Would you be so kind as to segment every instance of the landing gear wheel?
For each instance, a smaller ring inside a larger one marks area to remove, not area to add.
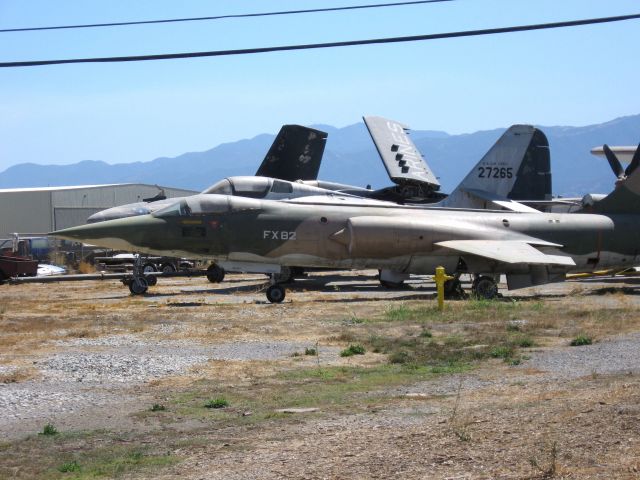
[[[404,287],[405,285],[403,281],[398,282],[394,282],[385,280],[379,280],[380,284],[384,287],[388,289],[399,289]]]
[[[444,294],[446,299],[460,299],[465,298],[465,293],[461,283],[458,278],[453,278],[455,279],[445,281],[444,286]]]
[[[155,286],[156,285],[158,280],[156,275],[145,275],[144,277],[149,287]]]
[[[176,268],[171,264],[170,263],[166,263],[161,266],[161,272],[171,274],[176,272]]]
[[[132,295],[143,295],[148,289],[148,285],[147,280],[143,277],[134,277],[129,283],[129,289]]]
[[[223,281],[225,276],[225,270],[219,266],[215,264],[211,264],[207,269],[206,275],[208,280],[212,283],[219,283]]]
[[[484,299],[488,300],[496,298],[498,295],[498,288],[496,283],[494,279],[488,276],[479,276],[473,281],[472,288],[472,292],[475,298],[480,299]]]
[[[266,294],[267,298],[270,303],[280,303],[284,300],[285,296],[285,289],[281,286],[277,284],[271,286],[267,289]]]

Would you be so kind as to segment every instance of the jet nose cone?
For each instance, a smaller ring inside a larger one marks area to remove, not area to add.
[[[142,216],[96,222],[51,232],[49,235],[67,240],[86,243],[112,249],[135,250],[144,249],[148,244],[159,236],[166,226],[163,220],[147,215]]]

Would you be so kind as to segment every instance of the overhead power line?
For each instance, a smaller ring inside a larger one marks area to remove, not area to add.
[[[185,18],[122,22],[70,25],[56,26],[15,28],[7,29],[0,29],[0,33],[52,30],[92,28],[125,26],[187,22],[218,20],[273,16],[313,13],[342,11],[401,6],[435,3],[451,2],[455,0],[418,0],[414,1],[394,2],[387,3],[322,8],[256,13],[212,16]]]
[[[0,63],[0,68],[37,66],[79,63],[108,63],[159,60],[254,54],[260,53],[328,48],[364,45],[396,43],[433,40],[451,38],[480,36],[538,30],[571,27],[624,21],[629,20],[640,19],[640,14],[628,15],[539,24],[506,27],[445,33],[386,38],[312,44],[229,50],[183,53],[130,56],[52,60],[9,62]]]

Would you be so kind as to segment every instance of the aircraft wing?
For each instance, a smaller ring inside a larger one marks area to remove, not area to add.
[[[439,190],[440,186],[439,182],[408,135],[408,127],[397,122],[376,116],[364,116],[363,119],[392,181],[397,184],[410,183],[426,185],[432,190]]]
[[[517,240],[452,240],[448,241],[436,242],[437,245],[453,250],[511,264],[519,263],[549,265],[554,265],[575,266],[575,263],[571,257],[558,255],[549,255],[542,252],[531,245],[527,241]],[[557,246],[557,245],[532,239],[532,243],[549,246]]]
[[[255,176],[270,177],[288,181],[305,180],[316,180],[318,175],[328,133],[298,125],[284,125],[278,134],[258,170]]]

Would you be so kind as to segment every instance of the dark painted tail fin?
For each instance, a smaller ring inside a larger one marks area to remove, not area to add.
[[[318,174],[327,138],[327,133],[317,130],[297,125],[283,125],[257,172],[255,176],[271,177],[289,181],[304,180],[316,180]]]
[[[550,157],[549,145],[546,135],[540,130],[534,127],[534,132],[521,163],[516,176],[516,180],[507,197],[513,200],[551,200],[552,196],[552,187]]]
[[[551,198],[551,184],[550,161],[548,143],[545,134],[531,125],[513,125],[503,134],[450,195],[440,204],[443,206],[461,208],[488,208],[487,199],[518,200],[547,200]]]

